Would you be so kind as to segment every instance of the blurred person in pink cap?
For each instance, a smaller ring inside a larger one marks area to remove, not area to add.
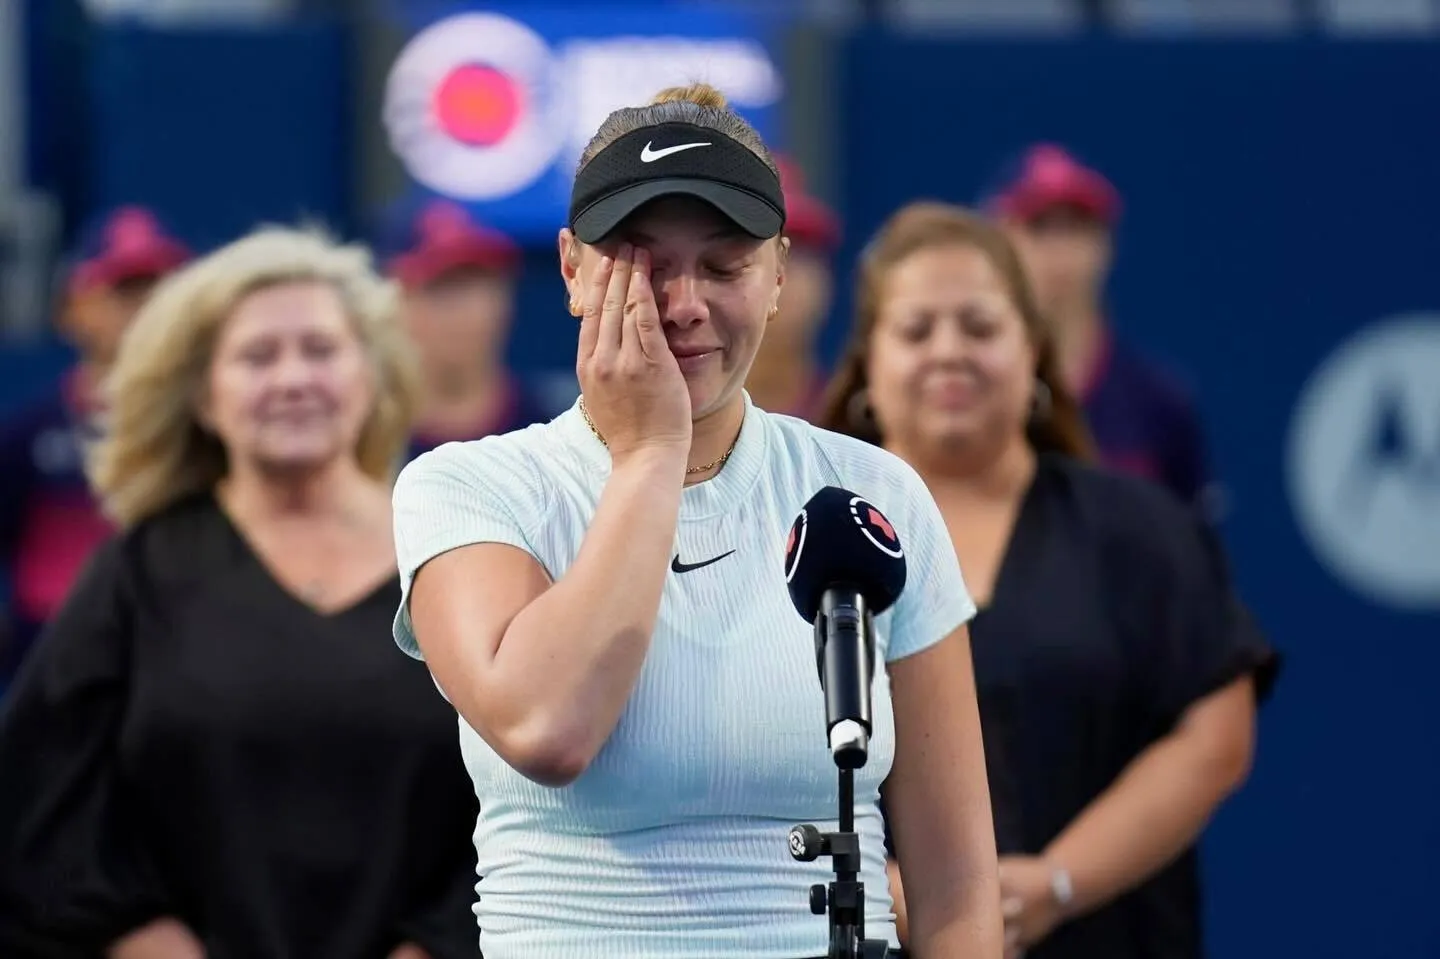
[[[840,240],[840,224],[834,213],[822,202],[808,193],[801,169],[790,159],[777,158],[787,210],[785,234],[790,240],[786,282],[779,301],[779,311],[766,330],[761,349],[747,377],[746,388],[756,406],[769,411],[808,418],[818,411],[826,375],[816,352],[816,340],[828,316],[832,300],[834,279],[831,258]]]
[[[1209,479],[1203,432],[1189,394],[1166,370],[1126,345],[1113,331],[1104,302],[1105,285],[1112,267],[1114,228],[1121,210],[1117,190],[1102,173],[1088,167],[1058,145],[1042,144],[1031,147],[986,204],[1009,230],[1024,259],[1041,306],[1053,324],[1063,377],[1081,401],[1101,458],[1108,466],[1162,483],[1187,502],[1202,506]]]
[[[0,424],[0,565],[8,570],[11,586],[8,639],[0,650],[0,689],[7,685],[26,649],[56,610],[92,551],[111,531],[91,496],[82,465],[82,446],[93,427],[99,383],[117,354],[120,338],[159,280],[188,260],[191,252],[146,207],[126,206],[103,213],[84,229],[66,274],[58,320],[59,330],[78,352],[78,361],[55,387]]]
[[[549,419],[548,412],[506,367],[505,354],[513,316],[516,277],[520,268],[521,251],[508,237],[477,222],[463,206],[446,200],[431,200],[414,207],[402,207],[379,242],[389,275],[403,287],[403,317],[420,354],[424,372],[422,403],[409,450],[410,459],[445,442],[471,440],[516,429]]]

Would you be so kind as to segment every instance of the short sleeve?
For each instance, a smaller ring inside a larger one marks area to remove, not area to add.
[[[964,581],[954,546],[937,504],[917,473],[907,465],[896,459],[898,497],[889,509],[900,518],[896,530],[906,557],[906,586],[890,615],[886,661],[893,662],[920,652],[946,637],[975,616],[976,607]]]
[[[468,443],[450,443],[421,455],[402,470],[393,493],[394,536],[402,589],[401,603],[394,620],[393,633],[397,645],[412,658],[424,659],[415,637],[409,611],[411,587],[419,568],[438,555],[464,546],[481,543],[508,544],[537,556],[533,538],[551,503],[539,472],[524,454],[514,448],[514,437],[502,435]]]
[[[1168,728],[1196,701],[1246,675],[1254,676],[1258,697],[1267,696],[1278,673],[1279,658],[1232,587],[1224,551],[1213,529],[1202,517],[1161,495],[1162,491],[1146,489],[1127,524],[1132,542],[1110,565],[1111,592],[1135,651],[1144,699],[1157,722]]]
[[[119,765],[119,734],[129,702],[130,651],[126,556],[118,540],[106,544],[93,557],[60,611],[41,637],[8,693],[0,719],[0,938],[0,955],[68,954],[58,947],[99,950],[121,935],[171,910],[126,807]],[[30,951],[40,942],[48,946],[45,952]]]

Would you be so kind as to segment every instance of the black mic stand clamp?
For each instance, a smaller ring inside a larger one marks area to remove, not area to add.
[[[789,845],[792,858],[802,862],[812,862],[823,856],[832,857],[837,878],[827,885],[817,883],[810,888],[810,909],[816,915],[829,914],[830,941],[828,959],[885,959],[890,954],[887,940],[868,940],[864,938],[864,887],[858,877],[861,867],[859,837],[854,831],[854,775],[852,766],[842,765],[839,771],[839,830],[823,834],[815,825],[805,824],[793,827],[789,834]],[[864,759],[860,757],[858,765],[863,765]]]

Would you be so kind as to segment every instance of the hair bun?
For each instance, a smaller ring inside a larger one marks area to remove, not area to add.
[[[728,100],[719,89],[708,83],[698,82],[685,86],[670,87],[662,90],[650,101],[651,105],[658,105],[671,102],[689,102],[701,107],[718,110],[729,110]]]

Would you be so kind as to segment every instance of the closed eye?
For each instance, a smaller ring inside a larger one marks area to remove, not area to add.
[[[742,265],[729,267],[715,266],[708,267],[708,272],[717,279],[726,280],[733,280],[738,278],[746,272],[747,267]]]

